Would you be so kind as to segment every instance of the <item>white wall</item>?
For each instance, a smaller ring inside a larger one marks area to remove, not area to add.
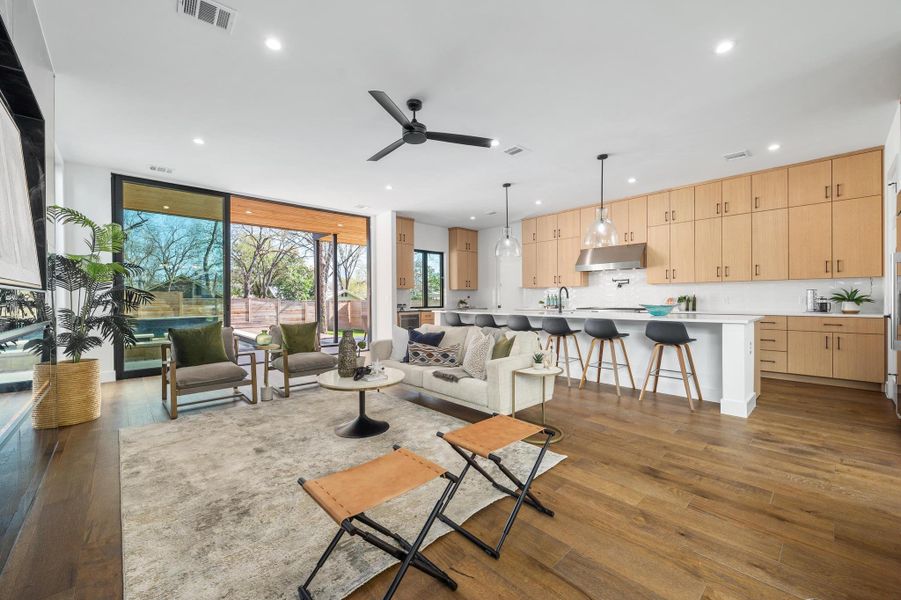
[[[394,320],[394,309],[397,301],[396,276],[396,241],[395,211],[388,211],[371,217],[370,226],[371,235],[370,244],[371,259],[370,288],[372,317],[371,318],[372,340],[390,339]]]

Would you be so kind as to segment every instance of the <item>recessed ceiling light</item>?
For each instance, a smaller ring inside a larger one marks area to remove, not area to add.
[[[368,205],[360,204],[354,206],[356,207],[355,208],[362,210],[370,209]]]
[[[470,216],[469,218],[470,220],[474,220],[477,218],[474,216]]]
[[[385,186],[385,190],[389,191],[393,190],[393,186],[389,184]]]
[[[163,205],[162,209],[163,208],[165,210],[169,210],[170,208],[170,206],[168,205]]]
[[[636,183],[637,179],[634,177],[630,177],[627,181],[628,183],[632,184]]]
[[[775,152],[781,148],[781,145],[778,143],[773,143],[768,146],[768,150],[771,152]]]
[[[193,137],[193,142],[197,145],[204,145],[205,143],[204,139],[199,137],[195,137],[194,139]]]
[[[253,214],[251,210],[245,210],[245,214]]]
[[[496,139],[492,139],[490,143],[491,147],[497,147],[499,144],[499,140]]]
[[[541,205],[542,204],[542,200],[538,199],[540,200],[535,200],[535,204],[537,205]]]
[[[341,223],[339,223],[338,222],[337,227],[342,228],[344,225]]]
[[[726,39],[719,42],[715,48],[715,52],[718,54],[724,54],[729,52],[735,47],[735,41]]]
[[[282,49],[282,45],[281,41],[277,38],[273,37],[268,37],[265,41],[266,47],[274,51],[278,51]]]

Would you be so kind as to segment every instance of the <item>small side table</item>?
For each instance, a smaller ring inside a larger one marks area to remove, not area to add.
[[[554,378],[563,373],[563,369],[555,366],[548,369],[537,369],[532,367],[515,370],[512,375],[512,396],[511,400],[512,404],[512,417],[516,418],[516,379],[517,375],[536,377],[540,379],[541,387],[541,425],[554,432],[554,433],[549,443],[556,443],[563,439],[564,435],[562,428],[546,423],[545,407],[546,395],[545,378],[550,377]],[[533,440],[539,442],[543,443],[543,440]],[[533,441],[530,437],[527,441]]]
[[[254,345],[255,350],[263,351],[263,364],[264,368],[263,373],[263,391],[261,394],[261,401],[270,401],[273,396],[269,383],[269,374],[271,358],[271,353],[276,352],[281,350],[281,346],[276,344],[270,344],[266,345]]]

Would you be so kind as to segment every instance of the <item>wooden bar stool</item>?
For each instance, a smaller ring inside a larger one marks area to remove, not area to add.
[[[662,354],[664,347],[670,346],[675,348],[681,371],[681,376],[690,408],[694,412],[694,405],[691,394],[688,375],[683,354],[683,348],[687,355],[699,402],[703,400],[689,343],[697,340],[689,337],[684,324],[679,322],[665,321],[651,321],[647,323],[645,335],[655,343],[649,363],[645,380],[639,398],[639,402],[643,399],[651,374],[655,376],[653,390],[656,393],[661,371]],[[677,377],[664,375],[664,377],[673,378]]]
[[[556,356],[556,364],[559,364],[561,345],[563,350],[568,387],[571,387],[571,381],[569,363],[576,360],[580,363],[580,368],[584,370],[584,365],[578,341],[576,334],[582,330],[575,330],[571,329],[566,319],[559,317],[544,317],[542,321],[542,328],[549,335],[545,349],[547,351],[551,346],[553,341],[556,339],[556,344],[555,348]],[[574,341],[578,358],[569,359],[568,342],[570,338]]]
[[[384,596],[385,600],[392,598],[410,565],[437,579],[455,591],[457,587],[456,582],[419,552],[426,535],[448,499],[458,478],[442,467],[406,449],[394,446],[395,451],[363,464],[313,480],[299,478],[298,482],[312,499],[339,525],[339,530],[307,579],[298,589],[301,600],[313,600],[308,586],[334,550],[344,533],[356,536],[403,562]],[[430,482],[439,477],[449,481],[440,498],[431,511],[416,539],[412,544],[366,515],[366,511]],[[358,524],[364,525],[376,533],[360,528]],[[389,537],[390,541],[376,534]]]
[[[543,514],[553,517],[554,512],[546,507],[531,493],[530,488],[543,459],[554,432],[543,427],[504,415],[495,415],[490,418],[448,433],[437,432],[467,463],[458,477],[444,506],[437,517],[443,522],[457,531],[493,558],[498,559],[502,547],[523,504],[526,503]],[[517,499],[505,524],[504,529],[496,546],[491,546],[443,514],[471,466],[480,473],[498,490]],[[525,482],[521,482],[506,466],[495,452],[513,443],[533,436],[541,433],[547,437]],[[497,482],[476,460],[476,455],[489,460],[517,487],[515,491]]]
[[[596,367],[597,371],[596,378],[596,383],[600,384],[600,380],[603,363],[604,348],[605,344],[609,344],[611,363],[614,377],[617,396],[621,396],[619,377],[618,373],[621,366],[627,369],[632,388],[636,389],[630,363],[624,342],[624,338],[630,334],[618,332],[614,322],[609,319],[586,319],[584,327],[585,333],[592,337],[581,379],[579,389],[583,388],[586,380],[589,367]],[[618,340],[626,365],[618,365],[615,345]],[[591,357],[596,344],[599,346],[598,363],[591,363]]]

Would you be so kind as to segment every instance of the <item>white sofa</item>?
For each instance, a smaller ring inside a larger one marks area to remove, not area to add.
[[[404,385],[428,395],[433,396],[489,413],[511,414],[513,399],[513,371],[532,366],[534,352],[541,351],[538,335],[533,332],[519,332],[505,331],[503,335],[516,337],[509,357],[489,360],[486,381],[468,377],[453,383],[433,376],[433,371],[450,367],[428,367],[411,365],[397,360],[406,349],[394,349],[392,340],[381,340],[373,342],[371,349],[371,360],[379,359],[383,365],[401,370],[405,373]],[[516,411],[541,403],[541,385],[545,384],[546,402],[552,398],[555,378],[542,378],[518,375],[516,382]],[[445,336],[439,346],[444,347],[460,344],[464,352],[457,360],[461,362],[469,344],[480,329],[474,326],[454,327],[434,325],[424,325],[417,330],[423,332],[445,331]]]

